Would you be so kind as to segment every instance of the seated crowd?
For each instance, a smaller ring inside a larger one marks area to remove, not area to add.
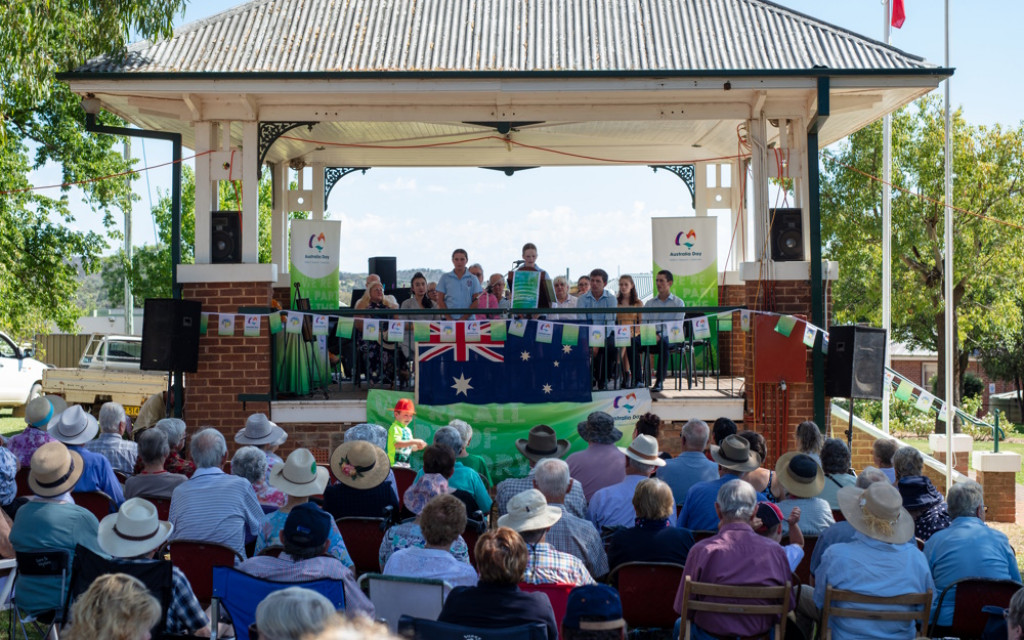
[[[230,618],[213,619],[173,552],[175,542],[224,546],[238,570],[253,577],[296,585],[269,595],[254,612],[260,639],[280,640],[323,632],[322,638],[389,637],[384,630],[367,625],[377,615],[373,599],[355,581],[357,573],[377,572],[413,581],[424,578],[443,581],[444,605],[437,612],[438,622],[484,629],[537,624],[547,638],[624,638],[625,632],[617,569],[628,563],[670,563],[680,571],[674,612],[688,611],[686,581],[736,587],[793,586],[788,620],[805,637],[812,637],[826,603],[827,587],[884,597],[931,592],[933,630],[949,628],[954,617],[952,592],[939,603],[938,594],[964,577],[1021,581],[1015,554],[1005,535],[986,525],[982,486],[968,479],[956,483],[944,498],[924,473],[921,453],[883,441],[872,450],[879,467],[851,470],[849,449],[841,439],[824,439],[814,423],[801,423],[794,434],[793,448],[767,470],[765,438],[722,418],[712,427],[692,419],[680,431],[681,453],[673,458],[658,449],[659,417],[646,414],[627,438],[607,413],[594,412],[576,428],[584,448],[566,457],[571,445],[547,425],[536,425],[515,445],[529,467],[528,475],[493,484],[484,458],[467,452],[473,429],[462,420],[437,430],[422,449],[422,468],[400,496],[395,473],[388,451],[389,429],[372,423],[350,427],[324,467],[307,448],[295,448],[283,459],[274,453],[288,435],[263,414],[253,414],[235,436],[237,448],[230,460],[226,437],[214,427],[200,428],[187,439],[185,422],[167,417],[128,440],[128,420],[119,404],[104,404],[98,421],[81,409],[42,396],[29,405],[25,431],[0,450],[0,463],[9,456],[15,472],[27,455],[29,496],[17,496],[14,473],[0,475],[0,556],[53,551],[87,555],[96,554],[125,571],[163,557],[170,544],[173,590],[164,611],[139,580],[120,573],[104,575],[70,604],[69,638],[143,638],[159,620],[168,633],[209,636],[214,629],[230,629]],[[694,638],[765,638],[776,617],[691,610],[684,620]],[[61,608],[72,576],[17,574],[15,604],[21,612],[36,615]],[[911,622],[832,616],[828,622],[833,638],[912,638],[928,632]],[[364,555],[365,539],[346,538],[341,525],[351,518],[381,518],[380,544]],[[334,581],[344,592],[344,618],[326,597],[301,585],[320,580]],[[1016,594],[1006,620],[1012,637],[1021,637],[1024,596]],[[109,496],[109,510],[98,513],[75,502],[98,490]],[[548,596],[538,589],[563,590],[557,617]],[[399,429],[401,445],[413,437]]]

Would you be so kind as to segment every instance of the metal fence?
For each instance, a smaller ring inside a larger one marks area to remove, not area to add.
[[[66,368],[77,367],[81,356],[90,338],[90,334],[37,334],[35,339],[36,345],[36,358],[45,363],[57,367]]]

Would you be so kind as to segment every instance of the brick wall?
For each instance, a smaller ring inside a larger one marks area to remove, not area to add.
[[[1015,485],[1015,474],[1005,472],[989,472],[977,471],[977,480],[983,487],[984,502],[987,508],[986,519],[991,521],[1002,522],[1015,522],[1016,518]]]
[[[720,366],[722,375],[731,376],[742,376],[746,344],[740,325],[740,313],[733,313],[733,332],[718,332]],[[720,285],[719,290],[719,301],[720,306],[739,305],[747,304],[745,287],[741,285]]]
[[[982,415],[990,411],[989,404],[989,384],[993,382],[996,386],[995,393],[1003,393],[1015,390],[1013,383],[1009,381],[993,380],[986,373],[978,360],[972,358],[968,366],[968,372],[980,378],[984,384],[982,395],[982,405],[980,410]],[[891,367],[900,374],[930,391],[931,390],[924,375],[924,365],[934,365],[936,361],[932,360],[911,359],[907,358],[903,359],[893,358]],[[941,389],[939,395],[945,395]]]

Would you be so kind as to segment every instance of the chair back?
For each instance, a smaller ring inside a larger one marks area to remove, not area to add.
[[[451,586],[443,580],[436,579],[396,576],[377,573],[366,573],[359,577],[359,585],[367,591],[375,609],[375,618],[386,622],[391,633],[397,633],[399,618],[405,616],[434,620],[440,615],[443,605]]]
[[[236,559],[243,559],[234,549],[217,543],[188,540],[174,540],[169,545],[170,561],[182,571],[189,580],[196,598],[205,609],[210,605],[213,594],[213,568],[219,566],[234,566]]]
[[[676,593],[683,576],[684,567],[680,564],[648,562],[628,562],[614,568],[609,576],[609,582],[618,586],[623,612],[623,617],[629,628],[670,628],[674,626],[676,615],[673,608]]]
[[[691,533],[696,543],[702,540],[713,536],[717,534],[717,531],[705,530],[692,530]]]
[[[846,520],[846,518],[842,511],[838,509],[833,509],[832,512],[833,518],[835,522],[840,522]]]
[[[86,492],[72,492],[71,495],[76,505],[83,507],[94,515],[99,520],[117,511],[117,506],[109,495],[102,491],[98,491]]]
[[[29,467],[20,467],[16,473],[15,479],[16,483],[16,497],[29,496],[34,495],[28,483],[28,480],[30,469]]]
[[[470,564],[475,568],[476,567],[475,546],[481,533],[480,528],[474,524],[467,522],[467,526],[461,535],[467,546]]]
[[[541,623],[526,624],[512,627],[494,628],[486,628],[472,627],[417,618],[403,615],[399,620],[398,630],[401,637],[416,640],[547,640],[547,628]]]
[[[407,489],[414,483],[417,473],[417,471],[408,467],[391,467],[394,474],[398,493],[399,503],[404,506],[404,495]]]
[[[163,638],[166,615],[171,603],[173,592],[172,562],[164,560],[135,560],[107,559],[80,545],[77,544],[71,574],[71,580],[67,602],[68,605],[86,591],[96,578],[110,573],[124,573],[139,579],[160,603],[163,614],[151,631],[152,638]]]
[[[150,495],[138,495],[137,497],[144,499],[152,503],[156,508],[159,520],[168,522],[169,518],[170,498]]]
[[[380,527],[386,520],[382,518],[354,517],[343,517],[336,520],[337,526],[358,573],[381,572],[379,553],[384,534]]]
[[[835,589],[832,585],[827,585],[820,627],[822,640],[831,640],[830,617],[844,617],[880,621],[915,621],[920,623],[920,633],[926,633],[929,619],[932,596],[932,592],[914,593],[892,596],[873,596],[846,590]],[[879,609],[879,607],[892,605],[919,606],[919,610],[905,610]],[[837,606],[837,602],[842,602],[844,606]],[[868,605],[860,607],[856,605]]]
[[[41,602],[29,604],[42,606],[34,606],[30,609],[25,609],[22,603],[17,600],[17,590],[14,599],[14,605],[16,609],[28,611],[34,616],[45,612],[54,612],[54,621],[61,621],[66,608],[66,592],[67,578],[71,571],[70,560],[70,553],[66,550],[46,550],[31,552],[16,552],[16,561],[18,565],[18,581],[25,577],[39,577],[60,579],[59,593],[55,599],[50,599],[45,603]],[[22,618],[21,614],[16,614],[18,618]]]
[[[804,554],[798,566],[794,569],[793,574],[798,578],[798,584],[809,585],[811,576],[810,569],[810,561],[815,547],[818,540],[818,536],[811,536],[809,535],[804,537],[804,541],[803,548]],[[788,536],[782,539],[781,543],[783,546],[790,544]]]
[[[521,582],[519,585],[520,590],[526,592],[540,592],[547,596],[551,604],[554,614],[555,620],[561,636],[561,626],[566,612],[569,594],[576,585],[572,584],[554,583],[547,583],[537,584]]]
[[[212,620],[218,620],[221,605],[230,615],[238,640],[248,637],[248,629],[255,620],[256,609],[260,602],[270,594],[276,591],[295,586],[311,589],[327,597],[338,611],[344,611],[345,606],[344,584],[342,580],[324,579],[306,582],[277,582],[251,576],[232,567],[218,566],[212,568]]]
[[[5,611],[11,609],[11,597],[13,593],[13,586],[17,573],[17,562],[13,557],[6,559],[0,559],[0,611]]]
[[[940,627],[943,636],[980,638],[990,615],[982,610],[986,606],[997,606],[1007,610],[1011,597],[1022,587],[1021,583],[1012,580],[979,578],[964,578],[949,585],[941,592],[935,611],[937,617],[946,599],[953,598],[953,617],[951,627]],[[932,629],[937,629],[933,618]]]
[[[696,582],[686,575],[681,616],[683,621],[680,632],[680,637],[689,640],[692,633],[692,614],[697,611],[714,613],[726,616],[747,615],[774,616],[778,619],[772,626],[775,638],[784,638],[787,616],[790,609],[791,591],[791,582],[787,581],[783,586],[746,586],[724,585]],[[772,604],[765,601],[778,601]],[[714,598],[714,600],[696,598]],[[749,599],[749,604],[743,603]]]

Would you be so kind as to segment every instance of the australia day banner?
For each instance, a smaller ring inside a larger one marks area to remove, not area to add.
[[[688,306],[717,306],[719,302],[718,293],[717,238],[717,217],[695,217],[652,218],[652,240],[653,274],[655,279],[659,270],[669,270],[673,275],[672,292]],[[712,344],[717,352],[717,322],[711,322]]]
[[[558,437],[570,441],[569,453],[584,449],[587,445],[578,434],[577,427],[592,411],[603,411],[610,414],[623,435],[618,444],[626,447],[631,440],[637,419],[652,408],[650,393],[647,389],[624,389],[617,391],[594,392],[591,399],[585,402],[467,404],[458,403],[439,406],[417,405],[415,419],[410,425],[415,437],[431,442],[435,432],[453,419],[461,419],[472,425],[474,436],[467,450],[484,458],[495,482],[510,477],[524,477],[529,471],[528,461],[519,454],[515,446],[516,439],[527,438],[529,429],[538,424],[547,424],[554,429]],[[412,399],[412,393],[377,390],[370,390],[367,400],[367,421],[385,426],[394,421],[393,409],[399,397]],[[421,453],[413,456],[412,467],[422,467]]]
[[[291,222],[290,247],[290,268],[292,291],[292,296],[294,300],[294,285],[299,282],[302,296],[309,299],[311,310],[336,310],[339,305],[339,288],[340,242],[341,222],[322,220],[295,220]]]

